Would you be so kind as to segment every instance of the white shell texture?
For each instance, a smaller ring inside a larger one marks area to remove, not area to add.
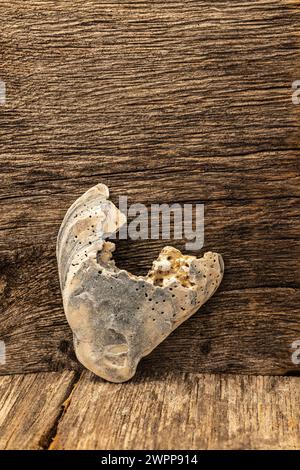
[[[210,298],[219,286],[223,276],[224,266],[221,255],[209,251],[201,258],[183,255],[179,250],[171,247],[164,247],[147,276],[136,276],[115,266],[112,256],[115,247],[113,243],[105,240],[126,222],[126,218],[109,199],[109,191],[105,185],[99,184],[88,190],[69,209],[62,223],[57,240],[57,257],[64,308],[68,322],[73,332],[75,352],[79,361],[97,375],[111,382],[125,382],[134,376],[139,361],[161,343],[171,332],[192,315]]]

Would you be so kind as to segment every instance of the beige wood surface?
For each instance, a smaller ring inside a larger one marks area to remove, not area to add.
[[[120,385],[112,385],[96,379],[87,372],[75,390],[67,411],[59,425],[51,448],[56,449],[200,449],[300,449],[300,380],[296,378],[284,378],[247,376],[180,374],[170,373],[144,378],[140,376],[131,382]]]
[[[0,448],[13,449],[137,449],[300,449],[300,379],[291,377],[267,377],[173,373],[155,374],[151,377],[139,375],[132,381],[123,385],[109,384],[85,372],[79,381],[72,373],[57,374],[41,373],[36,375],[5,377],[0,379],[1,398],[0,405]]]
[[[300,10],[298,2],[275,0],[245,2],[240,0],[136,1],[79,1],[5,0],[0,4],[0,71],[0,79],[6,82],[7,102],[0,109],[0,339],[6,343],[7,361],[0,368],[0,374],[55,370],[78,367],[73,352],[71,333],[63,313],[55,256],[55,245],[58,229],[67,208],[80,194],[96,183],[103,182],[109,185],[114,202],[121,195],[129,195],[129,202],[162,203],[205,202],[205,250],[216,250],[224,256],[226,271],[221,290],[200,314],[184,325],[145,362],[155,370],[158,360],[162,370],[169,371],[175,362],[178,371],[277,374],[299,371],[299,366],[291,362],[291,343],[300,338],[299,286],[300,282],[300,228],[299,207],[300,107],[292,104],[292,82],[300,78]],[[138,274],[146,271],[166,241],[118,243],[116,258],[118,264]],[[168,241],[180,249],[184,243]]]
[[[65,372],[61,373],[47,373],[7,376],[0,377],[0,449],[4,450],[13,449],[40,449],[47,448],[57,421],[63,410],[62,405],[71,392],[75,377],[74,372]]]

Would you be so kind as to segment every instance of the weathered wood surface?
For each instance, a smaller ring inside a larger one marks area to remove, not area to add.
[[[47,448],[53,433],[55,434],[55,426],[63,410],[63,403],[69,396],[71,392],[75,377],[75,372],[67,371],[62,373],[46,373],[6,376],[0,377],[0,449],[40,449]]]
[[[183,373],[154,373],[151,378],[145,373],[139,374],[130,382],[119,385],[107,383],[85,371],[79,379],[73,372],[4,376],[0,378],[0,449],[154,449],[298,449],[300,445],[300,379],[295,377],[275,377],[219,375],[206,375]]]
[[[1,1],[0,55],[0,78],[6,82],[8,104],[0,107],[0,302],[0,339],[6,341],[7,363],[0,366],[0,373],[44,371],[76,366],[72,348],[71,334],[64,317],[59,289],[55,256],[55,238],[65,211],[77,196],[96,183],[103,182],[110,186],[114,201],[120,195],[129,195],[129,202],[205,202],[205,249],[216,250],[224,255],[226,272],[221,290],[203,311],[185,324],[143,363],[147,369],[155,369],[158,360],[164,371],[176,366],[181,371],[218,371],[279,374],[299,371],[299,365],[292,364],[290,344],[300,338],[300,315],[299,306],[300,262],[299,107],[291,104],[292,82],[300,78],[300,8],[297,2],[260,0],[253,3],[234,0],[169,2],[147,1],[83,2]],[[136,273],[145,272],[165,241],[125,242],[118,243],[117,262]],[[173,242],[179,249],[183,243]]]
[[[87,372],[75,389],[67,410],[57,428],[57,432],[50,447],[52,449],[163,449],[298,449],[300,445],[300,397],[299,378],[262,377],[248,376],[180,374],[156,374],[151,377],[139,376],[131,382],[119,385],[112,385],[96,379]]]

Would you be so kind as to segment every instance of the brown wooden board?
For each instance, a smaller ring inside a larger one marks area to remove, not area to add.
[[[47,448],[56,432],[56,425],[64,410],[63,405],[64,401],[69,397],[74,385],[77,380],[74,372],[68,371],[61,373],[46,373],[6,376],[0,378],[0,450],[21,449],[34,450]]]
[[[86,372],[80,378],[72,372],[56,373],[46,373],[6,376],[0,377],[0,449],[108,449],[112,450],[149,449],[153,450],[190,449],[299,449],[300,443],[300,390],[298,377],[265,377],[179,373],[161,373],[157,371],[150,376],[146,373],[139,373],[131,382],[119,385],[107,383]]]
[[[299,409],[300,401],[299,378],[203,375],[170,372],[165,374],[154,373],[152,377],[139,376],[129,383],[118,385],[106,383],[87,374],[82,378],[74,390],[66,411],[57,426],[50,449],[107,449],[112,450],[149,449],[153,450],[190,449],[299,449],[300,441],[300,420]]]
[[[300,366],[292,362],[292,343],[300,338],[299,288],[300,284],[300,138],[299,106],[292,103],[292,83],[300,78],[300,5],[294,1],[152,1],[83,2],[17,0],[0,3],[0,79],[6,82],[6,105],[0,107],[0,339],[6,343],[6,364],[0,366],[0,374],[55,370],[78,367],[73,353],[71,333],[64,316],[59,288],[55,255],[56,236],[65,211],[78,195],[100,181],[109,185],[114,202],[121,195],[128,195],[129,201],[146,203],[201,202],[205,204],[205,249],[221,252],[225,261],[225,277],[220,290],[204,309],[183,325],[144,362],[145,370],[153,371],[157,366],[166,371],[175,368],[183,372],[228,372],[264,374],[298,373]],[[119,241],[115,260],[119,265],[138,274],[145,273],[166,241]],[[177,247],[182,248],[183,242],[169,241]]]

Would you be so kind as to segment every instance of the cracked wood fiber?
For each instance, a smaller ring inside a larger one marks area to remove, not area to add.
[[[55,255],[56,236],[66,210],[76,198],[93,185],[102,182],[109,186],[115,204],[119,195],[128,195],[130,203],[205,202],[205,249],[222,253],[225,263],[225,276],[220,290],[202,310],[182,326],[145,360],[143,366],[149,373],[159,366],[165,372],[175,367],[182,372],[220,372],[268,374],[298,373],[300,367],[291,361],[291,344],[300,338],[299,290],[300,282],[300,249],[299,106],[292,105],[292,81],[300,79],[300,7],[297,1],[261,0],[253,2],[231,1],[88,1],[15,1],[0,1],[0,79],[6,82],[7,102],[0,109],[0,339],[6,343],[6,364],[0,366],[0,374],[56,370],[78,367],[74,356],[71,333],[63,313]],[[117,264],[138,274],[145,273],[166,242],[182,250],[184,242],[154,241],[120,241],[117,245]]]

